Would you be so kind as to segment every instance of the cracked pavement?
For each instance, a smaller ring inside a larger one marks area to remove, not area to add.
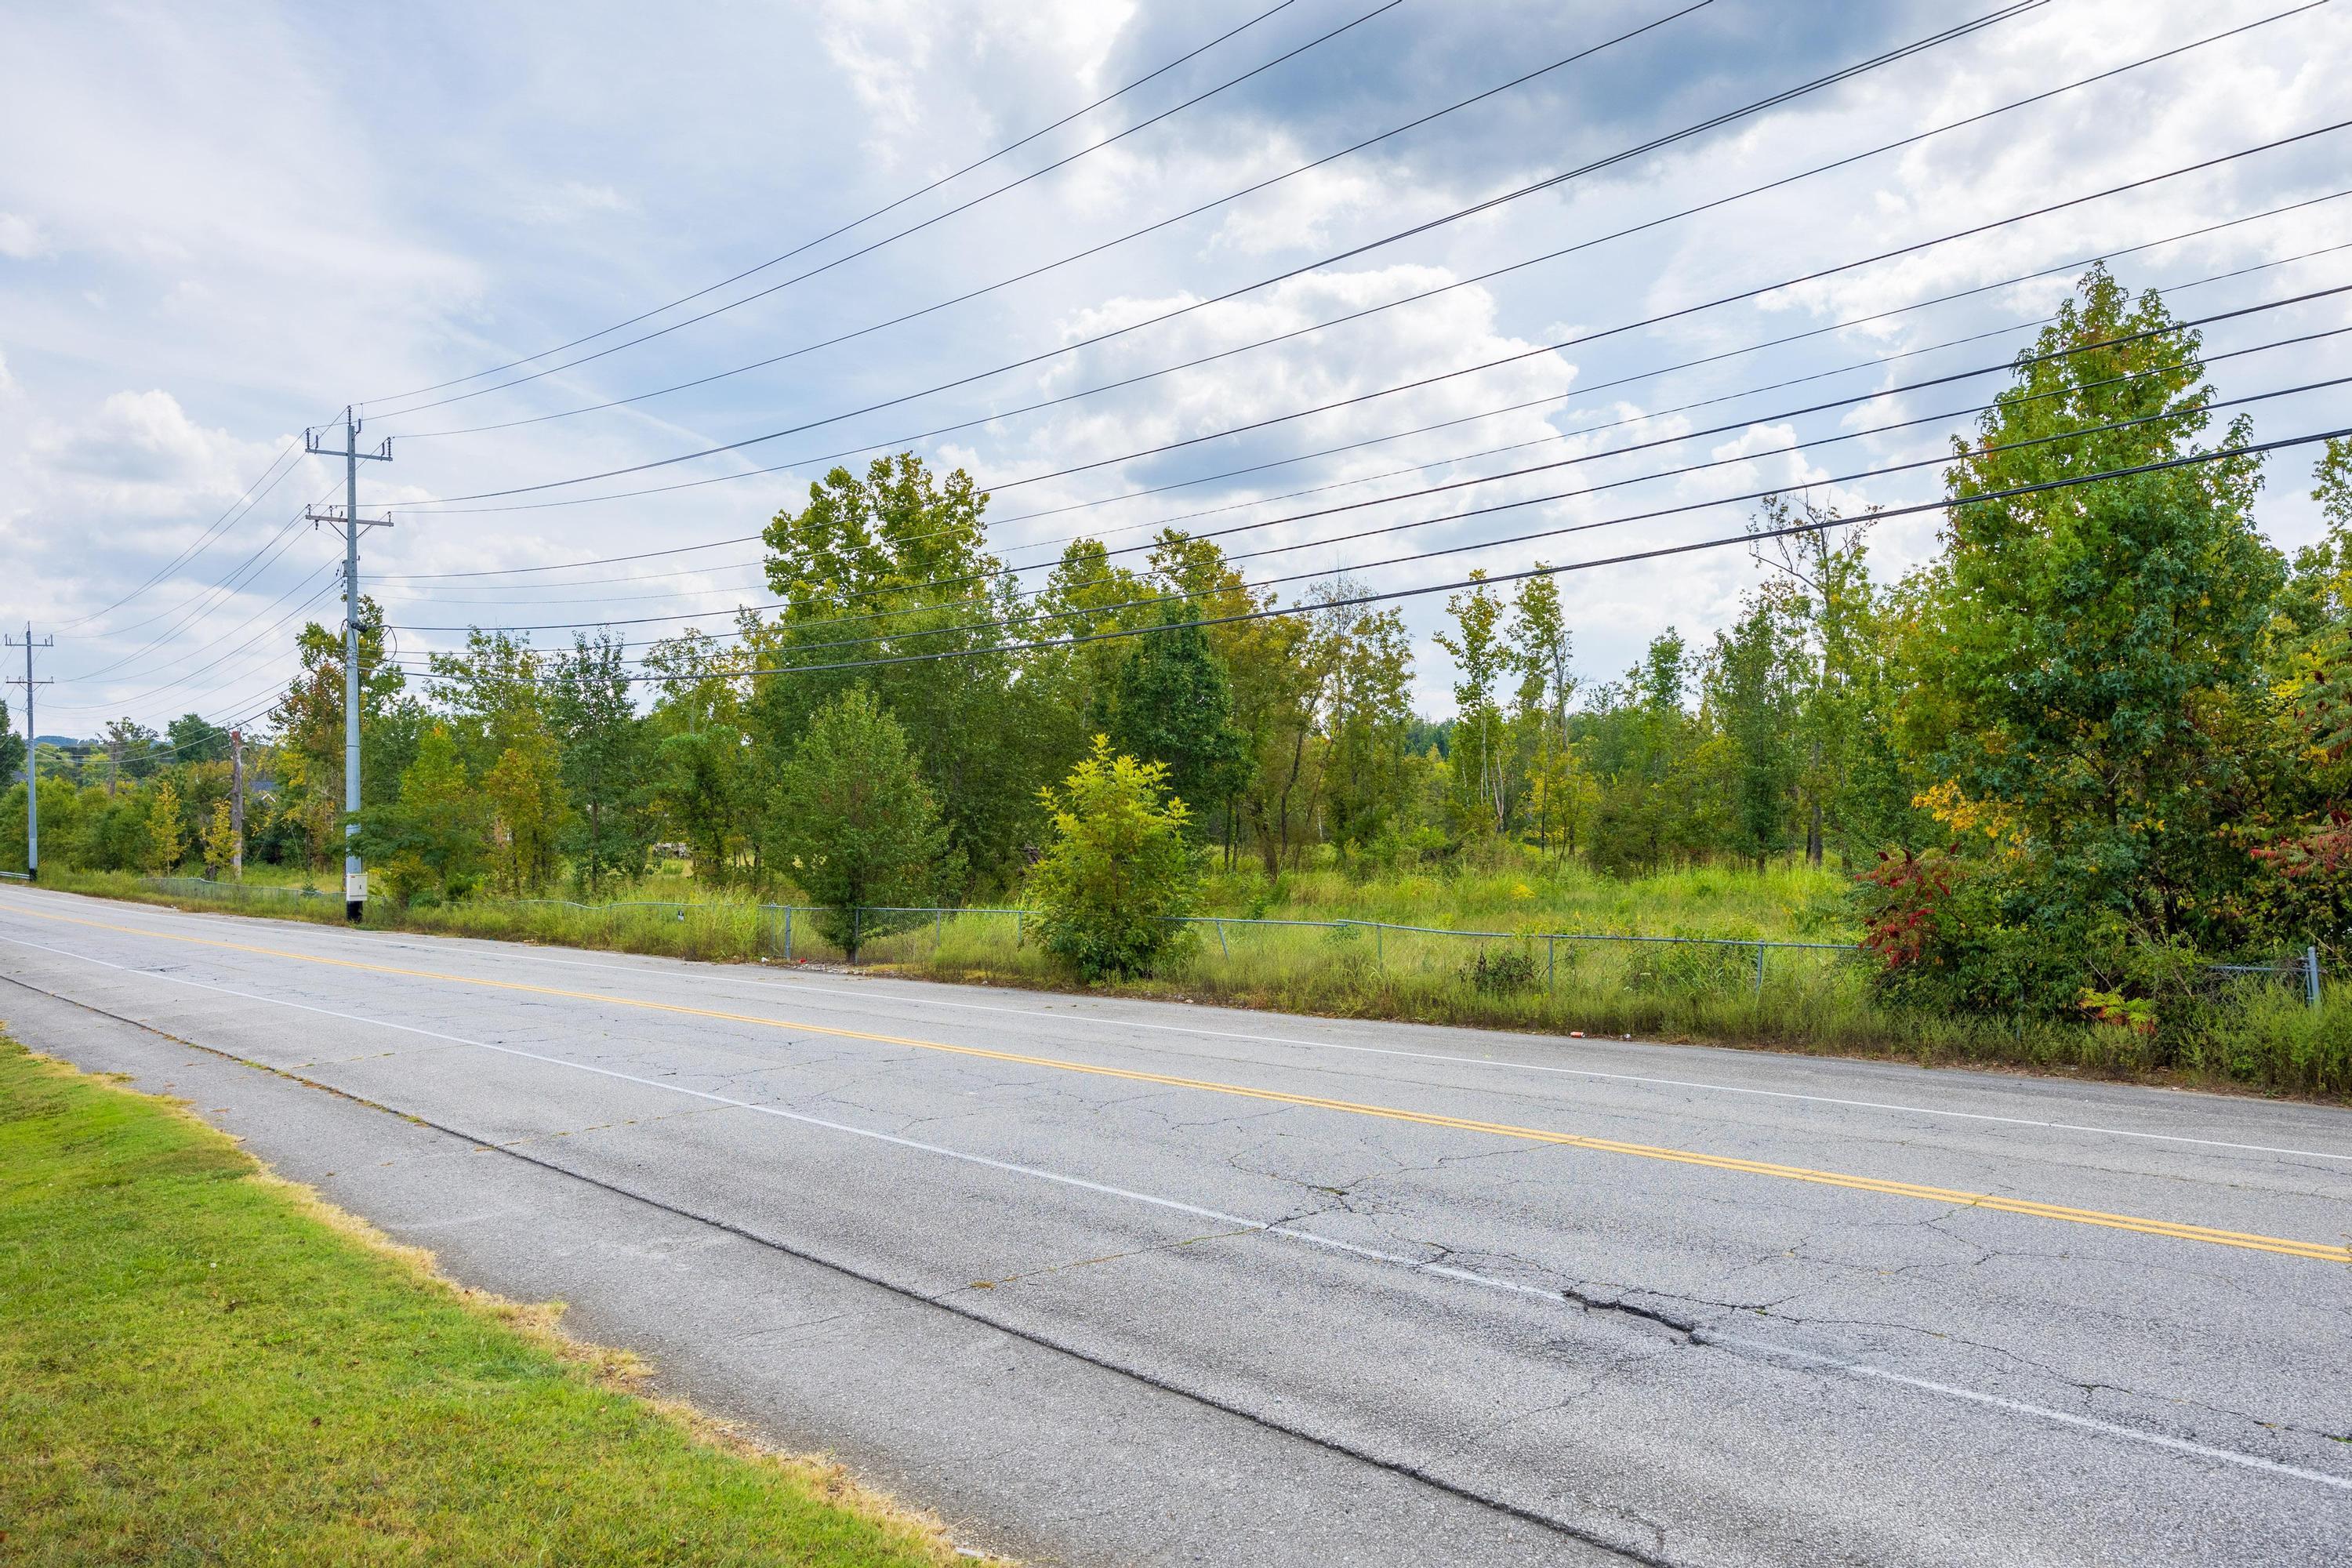
[[[1251,1014],[187,915],[10,887],[1,891],[0,1016],[26,1045],[185,1099],[266,1160],[488,1290],[569,1303],[574,1331],[646,1354],[661,1385],[793,1447],[831,1450],[867,1479],[940,1512],[969,1543],[1049,1563],[2338,1563],[2352,1531],[2352,1253],[2341,1263],[1680,1162],[1675,1150],[2332,1245],[2352,1242],[2352,1114],[2339,1109],[1849,1061]],[[1608,1139],[1651,1155],[1513,1140],[1448,1119]],[[1141,1073],[1412,1113],[1419,1121],[1150,1081]]]

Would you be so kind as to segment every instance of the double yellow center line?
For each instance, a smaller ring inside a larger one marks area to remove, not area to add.
[[[2011,1197],[1614,1140],[1330,1098],[650,1000],[310,954],[236,942],[187,936],[18,909],[13,911],[52,921],[325,966],[852,1039],[901,1047],[1465,1131],[1490,1136],[2016,1215],[2352,1266],[2352,1245],[2300,1240]]]

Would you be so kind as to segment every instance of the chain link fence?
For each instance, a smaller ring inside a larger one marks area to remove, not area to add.
[[[1866,955],[1853,943],[1707,936],[1468,929],[1353,919],[1322,921],[1200,914],[1170,920],[1198,933],[1192,963],[1214,956],[1225,965],[1360,964],[1382,975],[1460,976],[1480,990],[1556,991],[1566,980],[1610,981],[1643,992],[1747,992],[1760,998],[1769,985],[1807,984]],[[1036,912],[1012,906],[827,906],[688,900],[581,900],[536,899],[484,900],[449,906],[448,930],[468,930],[465,911],[542,911],[545,918],[523,921],[517,934],[698,956],[731,956],[798,962],[842,960],[850,951],[881,963],[945,959],[976,967],[1018,955],[1026,944]],[[180,877],[154,877],[144,884],[174,896],[247,906],[341,897],[316,889]],[[2263,977],[2297,988],[2315,1009],[2320,1005],[2323,970],[2315,945],[2264,963],[2207,963],[2217,978]]]

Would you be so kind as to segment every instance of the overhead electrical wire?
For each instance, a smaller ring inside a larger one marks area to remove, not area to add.
[[[558,365],[533,372],[499,384],[380,414],[378,417],[395,418],[479,396],[545,377],[667,335],[857,259],[1087,156],[1333,39],[1402,4],[1402,0],[1384,0],[1383,4],[1320,36],[1221,84],[1060,159],[927,219],[745,297]]]
[[[1486,282],[1504,274],[1700,213],[1803,179],[1844,167],[1850,163],[1997,117],[2239,36],[2328,4],[2330,0],[2307,0],[2304,5],[2175,47],[1913,135],[1690,208],[1586,241],[1580,245],[1457,280],[1306,329],[1315,331]],[[1041,275],[1235,199],[1228,195],[1103,244],[936,303],[743,364],[639,394],[558,411],[458,428],[417,433],[406,438],[420,439],[499,431],[629,405],[709,384],[840,344],[917,319]],[[1004,368],[1016,368],[1079,349],[1234,297],[1227,294],[1074,343],[1060,345],[1045,353]],[[1244,353],[1264,343],[1241,345],[1226,353]],[[1293,331],[1263,342],[1276,342],[1299,334]],[[1290,172],[1295,174],[1329,161],[1326,159]],[[1543,68],[1544,72],[1559,68],[1565,61]],[[1484,98],[1504,89],[1497,88],[1477,96]],[[1412,123],[1418,124],[1437,117],[1432,114]],[[1629,34],[1609,42],[1615,43],[1636,35]],[[1364,146],[1383,138],[1373,138],[1356,146]],[[1532,79],[1540,70],[1517,80]],[[1273,181],[1248,188],[1254,191]],[[1465,104],[1479,99],[1463,100]]]
[[[1284,0],[1190,51],[1050,123],[954,170],[906,195],[742,271],[616,323],[532,354],[446,381],[370,400],[376,403],[397,402],[520,367],[623,330],[751,277],[876,219],[1107,105],[1288,8],[1296,0]]]
[[[2352,120],[2345,120],[1936,237],[1602,329],[1589,331],[1499,357],[1121,455],[1073,465],[998,486],[1003,489],[1171,452],[1416,390],[1573,347],[1644,330],[1767,294],[1919,252],[2206,170],[2352,127]],[[755,469],[648,489],[492,508],[460,508],[447,503],[521,495],[671,465],[685,458],[671,458],[584,477],[404,504],[404,510],[431,504],[425,516],[527,510],[611,500],[744,479],[779,468]],[[1169,374],[1185,364],[1153,372],[884,442],[832,454],[835,457],[910,446],[913,442],[1059,405]],[[1192,363],[1228,356],[1223,353]],[[757,437],[738,447],[773,437]]]
[[[275,455],[268,468],[201,533],[196,543],[184,549],[138,585],[106,606],[57,625],[61,631],[92,621],[131,601],[161,581],[169,573],[204,550],[217,534],[261,498],[256,493],[268,479],[272,487],[285,477],[279,473],[275,480],[269,478],[286,458],[299,451],[299,442],[290,442]]]
[[[186,602],[177,621],[138,647],[105,664],[58,677],[68,683],[77,684],[104,676],[141,659],[171,642],[181,631],[245,590],[290,549],[299,535],[303,517],[298,514],[279,528],[220,582]]]
[[[1315,569],[1264,579],[1246,585],[1254,591],[1402,565],[1735,505],[1755,503],[1795,490],[1842,485],[1952,463],[1954,454],[1945,452],[1793,485],[1785,485],[1502,538],[1475,540],[1377,560]],[[1839,437],[1814,443],[1797,443],[1773,453],[1745,454],[1628,478],[1607,483],[1391,524],[1328,539],[1305,541],[1226,556],[1223,563],[1307,548],[1318,548],[1588,496],[1611,489],[1748,460],[1754,456],[1783,455],[1851,437]],[[2352,374],[2322,381],[1979,448],[1979,452],[2004,452],[2043,446],[2158,423],[2191,418],[2212,411],[2352,384]],[[795,645],[803,652],[998,630],[1013,619],[1003,616],[938,627],[910,627],[862,637]],[[1035,617],[1037,624],[1098,617],[1177,603],[1189,604],[1203,595],[1183,590],[1105,605],[1084,605]],[[1902,423],[1911,425],[1938,421],[1950,416],[1939,415]],[[476,629],[496,632],[553,628],[495,627]],[[795,629],[825,623],[819,620],[793,622]],[[851,619],[887,618],[894,612],[884,612]]]
[[[85,713],[150,700],[164,693],[183,688],[202,674],[247,651],[268,637],[274,636],[297,616],[305,615],[320,602],[339,591],[341,584],[331,579],[303,602],[239,646],[162,684],[102,704],[64,707],[64,710]],[[298,584],[296,588],[280,596],[279,604],[305,584]]]
[[[463,501],[500,499],[644,472],[732,452],[936,395],[1130,333],[1449,225],[1759,112],[1989,26],[2045,4],[2050,0],[2017,0],[2000,9],[1643,143],[1244,286],[1056,348],[824,417],[692,452],[556,480],[404,503],[404,510]],[[887,444],[899,445],[1094,395],[1302,334],[1291,332],[1192,362],[985,416]],[[1339,319],[1354,320],[1409,300],[1401,300]],[[1539,257],[1516,266],[1532,265],[1551,257]]]
[[[1607,453],[1582,455],[1559,463],[1539,466],[1546,468],[1594,460],[1672,441],[1692,438],[1696,436],[1726,433],[1755,424],[1873,400],[1904,391],[1914,391],[1952,381],[1995,374],[2012,367],[2017,361],[2005,361],[1999,363],[1948,374],[1889,389],[1877,389],[1780,414],[1753,416],[1709,429],[1674,437],[1632,447],[1616,449]],[[2312,300],[2340,294],[2352,289],[2352,285],[2344,285],[2310,292],[2284,300],[2268,302],[2192,319],[2189,321],[2136,335],[2146,336],[2183,330],[2303,302]],[[1217,531],[1199,537],[1216,537],[1220,533],[1274,526],[1281,523],[1373,504],[1389,504],[1399,500],[1412,499],[1441,489],[1451,489],[1465,484],[1487,483],[1537,469],[1523,469],[1510,475],[1496,476],[1486,479],[1469,480],[1434,488],[1431,490],[1413,491],[1376,500],[1352,503],[1321,511],[1303,513],[1286,518],[1266,520],[1252,524],[1239,525],[1234,530]],[[698,612],[666,616],[631,618],[629,622],[613,624],[640,624],[649,622],[694,618]],[[571,626],[603,623],[558,623],[517,629],[566,629]],[[406,626],[401,629],[415,631],[457,631],[465,627]],[[951,579],[932,583],[929,586],[944,586],[970,579]],[[1036,563],[1025,567],[1004,569],[1009,571],[1030,570],[1043,563]],[[1133,546],[1111,553],[1122,553],[1144,546]],[[756,607],[762,609],[773,609],[781,606],[770,605]],[[2082,352],[2077,349],[2061,353]]]
[[[1710,5],[1714,0],[1699,0],[1692,5],[1326,155],[1078,251],[951,297],[854,330],[739,366],[640,394],[562,411],[463,427],[412,433],[404,438],[420,440],[498,431],[629,405],[742,374],[925,317],[1087,259],[1260,192],[1559,70]]]
[[[1618,419],[1551,433],[1539,437],[1461,453],[1454,453],[1410,463],[1376,474],[1357,476],[1297,490],[1260,497],[1199,510],[1168,515],[1105,531],[1017,542],[1002,547],[1010,550],[1032,550],[1072,543],[1081,539],[1101,541],[1121,533],[1160,529],[1202,518],[1356,486],[1537,446],[1549,445],[1629,426],[1643,424],[1698,409],[1859,370],[1878,367],[1904,360],[2046,324],[2055,317],[2045,317],[2003,326],[1946,342],[1859,361],[1759,386],[1751,386],[1677,405],[1643,411]],[[2207,284],[2230,279],[2294,261],[2351,248],[2352,240],[2271,262],[2262,263],[2170,286],[2175,294]],[[640,574],[552,584],[557,587],[590,585],[597,582],[636,583],[655,581],[663,576],[686,575],[706,575],[723,571],[748,570],[764,565],[764,557],[747,562],[732,563],[721,567],[685,569],[676,573]],[[740,592],[740,588],[719,587],[623,597],[593,595],[569,599],[531,599],[530,604],[593,603],[616,603],[691,596],[707,596]],[[1055,564],[1051,558],[1007,566],[1002,574],[1010,575]],[[2216,363],[2279,345],[2266,344],[2255,348],[2207,356],[2207,363]],[[1848,401],[1862,402],[1913,389],[1895,386],[1861,395]],[[463,592],[498,592],[511,596],[515,590],[512,585],[467,585]],[[415,596],[411,603],[464,603],[469,601],[451,600],[436,594]],[[1790,416],[1785,413],[1759,416],[1738,423],[1748,425]],[[1594,454],[1595,458],[1618,456],[1633,448],[1613,448],[1608,452]],[[901,539],[901,543],[910,543],[932,536],[920,533]],[[2310,334],[2284,341],[2291,342],[2308,341],[2311,337],[2334,335],[2330,333]],[[2222,319],[2239,312],[2228,312],[2199,319],[2200,322]],[[1693,431],[1675,439],[1687,439],[1715,432]],[[1473,415],[1447,424],[1464,422],[1488,416]],[[1361,446],[1392,437],[1378,437],[1350,445]],[[1276,519],[1251,527],[1265,526],[1293,520]],[[1605,383],[1585,390],[1586,394],[1616,384]],[[1533,403],[1557,402],[1561,398],[1544,398]],[[936,581],[916,586],[944,586]],[[1736,426],[1718,426],[1717,432]],[[1301,459],[1282,459],[1283,464]],[[752,535],[750,540],[755,541],[763,536]],[[1274,467],[1281,464],[1265,464],[1259,467]],[[1080,510],[1066,507],[1058,510]]]
[[[2338,428],[2018,486],[1955,500],[1949,498],[1874,510],[1867,519],[1820,519],[1580,562],[1531,568],[1372,593],[1331,596],[1313,606],[1318,610],[1348,608],[1542,577],[1550,577],[1734,546],[1749,546],[1763,539],[1797,536],[1865,521],[1874,522],[1964,506],[1992,503],[2083,486],[2326,442],[2352,436],[2352,425]],[[746,679],[763,676],[826,674],[968,658],[1030,654],[1055,648],[1152,635],[1164,631],[1220,626],[1298,614],[1298,608],[1269,605],[1246,612],[1141,626],[1115,628],[1046,639],[814,665],[760,667],[724,672],[723,679]],[[638,672],[623,677],[630,681],[675,684],[692,678]]]
[[[2077,270],[2092,264],[2185,241],[2351,196],[2352,187],[2346,188],[2041,268],[1663,366],[1656,366],[1550,395],[1521,401],[1293,456],[1050,509],[989,520],[991,527],[1122,502],[1180,489],[1220,481],[1546,405],[1589,396],[1598,392],[1892,319],[1918,310]],[[533,565],[430,573],[377,574],[373,581],[395,583],[522,576],[666,557],[762,542],[765,531],[699,543]],[[1723,395],[1734,397],[1900,359],[1972,340],[1963,340],[1856,362],[1833,371]],[[2185,289],[2319,255],[2342,247],[2328,247],[2174,286]],[[992,493],[1059,474],[1020,480],[982,482],[975,487]],[[1006,545],[1010,549],[1034,547],[1034,541]]]

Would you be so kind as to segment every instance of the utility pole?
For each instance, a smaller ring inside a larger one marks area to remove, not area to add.
[[[230,735],[232,745],[232,805],[231,809],[233,879],[241,882],[244,854],[245,822],[245,777],[242,761],[241,730],[232,729]]]
[[[352,840],[358,831],[355,817],[361,807],[360,613],[358,540],[363,528],[392,525],[388,519],[362,520],[358,513],[357,463],[362,459],[390,461],[392,442],[387,437],[377,451],[364,453],[357,447],[361,422],[347,405],[344,420],[345,446],[341,451],[320,445],[317,431],[305,429],[306,451],[318,455],[344,457],[347,466],[346,504],[341,517],[312,508],[306,515],[315,525],[332,521],[341,527],[345,542],[345,765],[344,794],[346,852],[344,873],[347,920],[356,924],[362,917],[366,894],[365,869]]]
[[[54,636],[45,637],[36,643],[29,620],[22,641],[13,637],[3,639],[7,647],[24,647],[26,668],[21,680],[11,679],[7,683],[25,687],[26,753],[26,765],[27,829],[26,856],[28,878],[37,882],[38,866],[37,794],[37,731],[35,718],[35,698],[37,687],[53,683],[50,679],[34,679],[34,648],[54,647]]]

